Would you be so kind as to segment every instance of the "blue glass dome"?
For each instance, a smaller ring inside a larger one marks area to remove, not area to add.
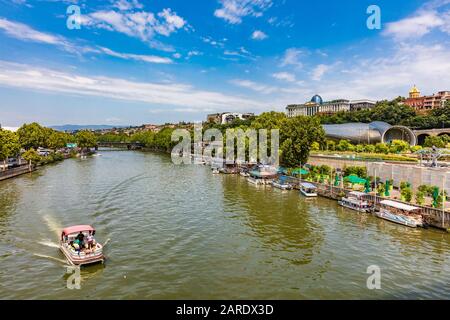
[[[318,104],[323,104],[323,100],[321,96],[317,95],[314,95],[311,100],[311,102]]]

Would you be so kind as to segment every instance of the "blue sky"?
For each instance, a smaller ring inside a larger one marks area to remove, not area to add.
[[[286,104],[304,102],[317,92],[326,100],[339,98],[379,100],[407,94],[410,87],[415,83],[425,95],[450,88],[450,0],[344,0],[340,1],[258,0],[107,0],[103,1],[63,0],[0,0],[0,123],[4,126],[19,126],[26,122],[37,121],[46,125],[65,124],[108,124],[115,125],[204,120],[207,113],[226,111],[259,112],[271,110],[284,111]],[[377,4],[381,10],[381,30],[369,30],[366,25],[367,6]],[[81,8],[80,29],[67,29],[67,7],[74,4]]]

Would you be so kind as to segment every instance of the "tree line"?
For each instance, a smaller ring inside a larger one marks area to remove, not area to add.
[[[61,155],[56,155],[58,149],[65,148],[68,143],[76,143],[80,149],[85,149],[95,147],[97,143],[95,135],[89,131],[80,131],[75,134],[70,134],[39,125],[38,123],[33,123],[29,124],[25,124],[21,127],[16,132],[0,129],[0,161],[5,162],[8,158],[12,158],[22,156],[25,160],[34,162],[34,163],[47,161],[38,155],[36,150],[41,147],[53,151],[47,160],[58,160],[62,159]]]

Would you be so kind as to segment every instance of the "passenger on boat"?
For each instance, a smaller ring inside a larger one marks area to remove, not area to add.
[[[92,250],[93,246],[94,248],[96,244],[95,241],[92,231],[90,231],[88,236],[87,239],[87,249]]]

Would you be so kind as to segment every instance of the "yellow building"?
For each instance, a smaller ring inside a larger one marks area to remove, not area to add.
[[[411,90],[410,90],[409,94],[409,98],[419,98],[420,96],[420,92],[418,88],[417,88],[415,84]]]

